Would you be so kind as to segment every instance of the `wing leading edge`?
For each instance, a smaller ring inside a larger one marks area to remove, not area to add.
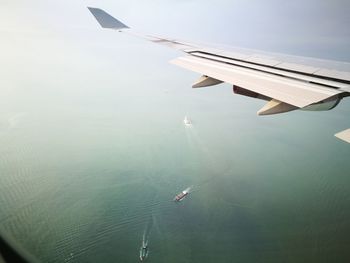
[[[179,50],[187,54],[186,56],[177,58],[170,62],[184,68],[201,74],[200,79],[191,87],[196,88],[216,85],[224,82],[232,84],[234,93],[250,97],[258,98],[268,101],[266,105],[258,111],[258,115],[265,115],[281,113],[297,109],[308,110],[329,110],[333,108],[345,97],[350,96],[350,63],[291,56],[244,49],[211,47],[167,38],[137,33],[115,18],[99,8],[87,7],[102,27],[116,30],[138,36],[150,41]]]

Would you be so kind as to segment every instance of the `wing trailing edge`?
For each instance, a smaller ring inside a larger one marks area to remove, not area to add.
[[[293,79],[289,79],[279,76],[271,75],[265,72],[261,72],[251,69],[243,68],[238,66],[225,64],[220,62],[208,60],[202,58],[191,56],[185,56],[172,60],[171,63],[206,76],[210,76],[211,78],[235,85],[263,95],[267,97],[299,108],[303,108],[327,99],[331,97],[339,95],[344,92],[340,90],[327,88],[316,84],[300,81]]]

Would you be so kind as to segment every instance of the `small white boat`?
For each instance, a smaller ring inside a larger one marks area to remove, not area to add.
[[[192,123],[190,119],[189,119],[186,115],[184,119],[184,123],[186,126],[190,126]]]

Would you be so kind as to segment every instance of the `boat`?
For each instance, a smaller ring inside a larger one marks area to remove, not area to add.
[[[186,115],[184,119],[184,123],[186,126],[190,126],[192,123],[190,119],[189,119]]]
[[[148,246],[147,242],[144,242],[143,240],[142,245],[140,249],[140,260],[143,261],[147,258],[148,254]]]
[[[189,194],[190,188],[188,188],[186,189],[175,196],[173,200],[176,202],[180,202],[181,201]]]

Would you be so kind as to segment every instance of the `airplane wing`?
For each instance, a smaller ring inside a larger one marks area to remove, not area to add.
[[[216,85],[224,82],[232,84],[234,93],[267,101],[266,105],[258,111],[258,115],[266,115],[280,113],[298,109],[307,110],[329,110],[335,107],[345,97],[350,96],[350,63],[276,54],[246,49],[221,47],[215,47],[186,42],[179,40],[137,33],[118,20],[99,8],[87,7],[102,27],[128,33],[162,45],[182,51],[185,55],[172,60],[171,63],[200,74],[202,76],[191,87],[198,88]]]

